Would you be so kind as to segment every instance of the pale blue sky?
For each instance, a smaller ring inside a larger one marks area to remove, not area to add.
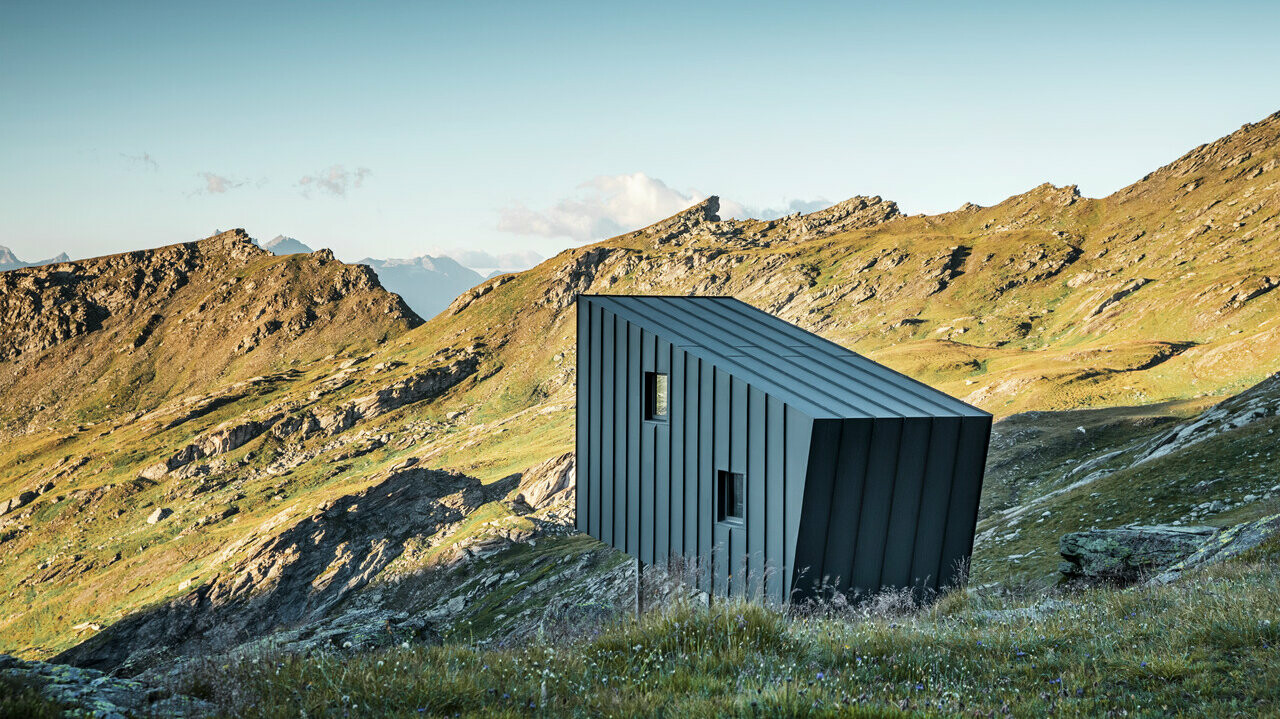
[[[1086,195],[1106,195],[1193,147],[1280,109],[1280,3],[866,3],[753,5],[641,3],[213,3],[59,3],[2,1],[0,21],[0,242],[28,260],[63,252],[85,256],[187,240],[240,225],[262,240],[283,232],[344,257],[415,255],[444,248],[548,254],[712,192],[754,210],[878,193],[912,212],[943,212],[970,201],[988,205],[1040,183],[1079,184]]]

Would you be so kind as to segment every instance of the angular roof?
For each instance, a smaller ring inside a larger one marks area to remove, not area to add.
[[[579,295],[584,299],[671,342],[674,346],[707,361],[816,418],[926,417],[983,416],[987,413],[931,387],[859,355],[839,345],[731,297],[695,296]]]

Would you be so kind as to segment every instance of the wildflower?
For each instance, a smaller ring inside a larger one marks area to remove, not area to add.
[[[1147,667],[1147,662],[1144,661],[1140,663],[1140,667],[1144,668]]]
[[[924,689],[924,685],[921,683],[917,683],[915,686],[916,690],[919,691]]]
[[[825,676],[824,672],[819,671],[816,675],[817,680],[821,680],[825,678]]]

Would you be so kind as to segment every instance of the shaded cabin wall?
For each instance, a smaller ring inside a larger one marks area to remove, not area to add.
[[[672,556],[697,558],[704,571],[698,582],[701,589],[723,595],[764,592],[771,600],[784,601],[793,580],[793,560],[813,422],[807,415],[611,312],[581,297],[578,303],[577,528],[648,563],[664,563]],[[735,527],[716,521],[715,477],[718,470],[743,473],[746,480],[745,522]],[[669,419],[664,423],[643,420],[643,376],[648,370],[669,374]]]
[[[977,509],[991,425],[991,416],[815,420],[795,564],[802,576],[795,585],[799,596],[813,596],[824,583],[827,590],[866,595],[885,587],[914,587],[918,595],[947,586],[955,580],[958,563],[969,558],[977,519]]]

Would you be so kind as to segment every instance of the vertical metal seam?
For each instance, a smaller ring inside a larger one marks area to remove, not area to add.
[[[732,481],[734,452],[734,377],[731,373],[725,372],[727,379],[726,383],[727,405],[726,421],[728,426],[724,428],[727,432],[727,452],[725,469],[716,471],[718,478],[720,471],[726,472],[726,489]],[[730,526],[725,533],[726,537],[725,557],[726,561],[726,579],[725,592],[726,596],[733,596],[733,577],[736,558],[732,555],[734,545],[733,538],[734,530]],[[724,503],[725,497],[721,495],[718,499],[717,505]],[[727,504],[724,511],[727,517],[728,511]],[[717,478],[717,488],[719,488],[719,483]]]
[[[788,423],[789,407],[786,402],[782,402],[782,462],[781,466],[782,498],[782,566],[780,570],[782,575],[783,602],[790,602],[792,586],[793,573],[791,569],[791,563],[794,559],[795,548],[790,545],[789,538],[790,536],[787,511],[787,475],[789,446]]]
[[[916,583],[915,549],[919,541],[919,532],[922,524],[921,515],[923,509],[924,489],[929,476],[934,424],[934,418],[929,418],[926,424],[927,429],[926,438],[922,444],[925,454],[920,473],[920,483],[915,502],[915,518],[910,549],[908,565],[908,580],[914,588]]]
[[[972,517],[972,524],[974,531],[969,532],[969,540],[967,550],[963,553],[971,559],[973,540],[981,504],[981,486],[989,453],[992,418],[988,416],[983,422],[985,431],[980,434],[988,440],[983,442],[979,454],[977,465],[977,486]],[[976,423],[978,420],[969,420]]]
[[[623,514],[623,543],[626,548],[630,534],[630,487],[632,479],[630,475],[630,445],[632,416],[631,415],[631,369],[630,354],[633,350],[631,341],[630,328],[631,324],[628,320],[624,325],[623,332],[626,351],[623,375],[624,379],[624,415],[625,420],[624,429],[627,441],[623,444],[624,488],[624,494],[626,498],[624,505],[626,509]]]
[[[603,505],[603,487],[602,470],[603,440],[602,420],[603,408],[603,387],[601,386],[596,398],[598,406],[594,413],[597,419],[591,431],[595,438],[594,449],[589,460],[595,469],[592,478],[596,485],[597,491],[593,492],[594,501],[593,516],[598,538],[603,541],[602,521]],[[603,356],[600,362],[593,362],[592,373],[593,382],[598,376],[602,384],[602,376]],[[602,336],[597,336],[593,333],[593,350],[596,344],[600,346],[600,354],[603,354]],[[593,305],[592,314],[598,314],[600,318],[600,324],[603,325],[603,312],[601,308]]]
[[[962,419],[956,431],[955,447],[952,457],[952,465],[948,487],[948,493],[947,502],[945,506],[948,511],[944,512],[938,550],[937,568],[935,574],[939,588],[941,588],[942,566],[946,558],[947,538],[947,531],[951,522],[951,506],[954,500],[958,473],[955,465],[960,455],[960,451],[963,441],[963,422]]]
[[[887,558],[889,531],[891,527],[894,503],[898,481],[897,473],[901,462],[901,453],[903,449],[903,437],[905,433],[906,423],[906,418],[898,418],[890,421],[898,422],[897,445],[893,454],[893,467],[888,476],[892,477],[892,482],[888,494],[888,505],[885,510],[886,518],[881,544],[881,550],[878,564],[879,568],[875,582],[876,591],[882,586],[885,560]]]
[[[834,515],[835,496],[837,484],[840,480],[839,471],[845,443],[844,437],[846,422],[840,419],[837,423],[839,429],[837,434],[835,455],[832,462],[832,468],[829,486],[829,493],[826,503],[826,526],[823,538],[822,557],[818,569],[818,581],[824,581],[829,574],[827,564],[828,554],[827,550],[831,543],[832,520]]]
[[[852,562],[850,568],[850,589],[853,590],[853,576],[859,554],[859,538],[863,525],[863,515],[866,510],[865,497],[870,478],[869,473],[873,451],[873,439],[875,435],[876,424],[877,420],[867,420],[867,450],[865,454],[862,475],[863,479],[860,491],[858,515],[858,525],[852,535],[853,541]],[[850,420],[843,420],[842,423],[846,423]]]
[[[683,430],[683,416],[684,408],[682,403],[678,414],[675,410],[674,398],[682,395],[674,390],[676,382],[676,352],[674,345],[670,345],[669,376],[668,382],[669,392],[669,402],[668,463],[668,496],[667,519],[668,528],[667,537],[667,551],[664,560],[665,566],[671,567],[671,549],[675,542],[676,514],[674,510],[676,503],[675,476],[675,451],[677,444],[676,422],[678,417]],[[683,505],[683,486],[682,484],[680,501]],[[681,387],[684,379],[682,372],[680,379]],[[681,443],[681,456],[683,460],[683,446]],[[684,530],[681,523],[681,536]],[[678,439],[682,444],[683,436]],[[683,522],[682,515],[679,522]]]
[[[696,430],[695,483],[694,489],[695,509],[695,528],[694,545],[695,559],[701,555],[703,527],[702,486],[703,481],[702,472],[702,446],[703,438],[702,415],[702,370],[703,362],[702,358],[697,358],[697,376],[695,380],[695,388],[698,398],[698,404],[696,422]],[[700,566],[696,570],[700,585],[704,575],[702,570]]]
[[[761,545],[762,560],[761,564],[760,593],[763,598],[767,600],[769,595],[768,578],[769,574],[769,529],[770,525],[768,508],[769,490],[769,447],[770,443],[769,418],[769,395],[761,390],[764,411],[763,424],[764,445],[762,449],[762,462],[761,473],[763,477],[763,495],[765,499],[765,506],[761,512],[762,524],[760,531],[762,540]]]
[[[574,447],[575,487],[575,497],[574,504],[575,524],[581,530],[585,528],[581,507],[583,503],[582,478],[582,468],[580,458],[582,454],[581,439],[585,428],[582,419],[583,407],[581,403],[585,395],[581,382],[583,366],[581,359],[584,338],[581,319],[586,305],[578,303],[575,307],[577,313],[576,322],[575,395],[575,438]]]

